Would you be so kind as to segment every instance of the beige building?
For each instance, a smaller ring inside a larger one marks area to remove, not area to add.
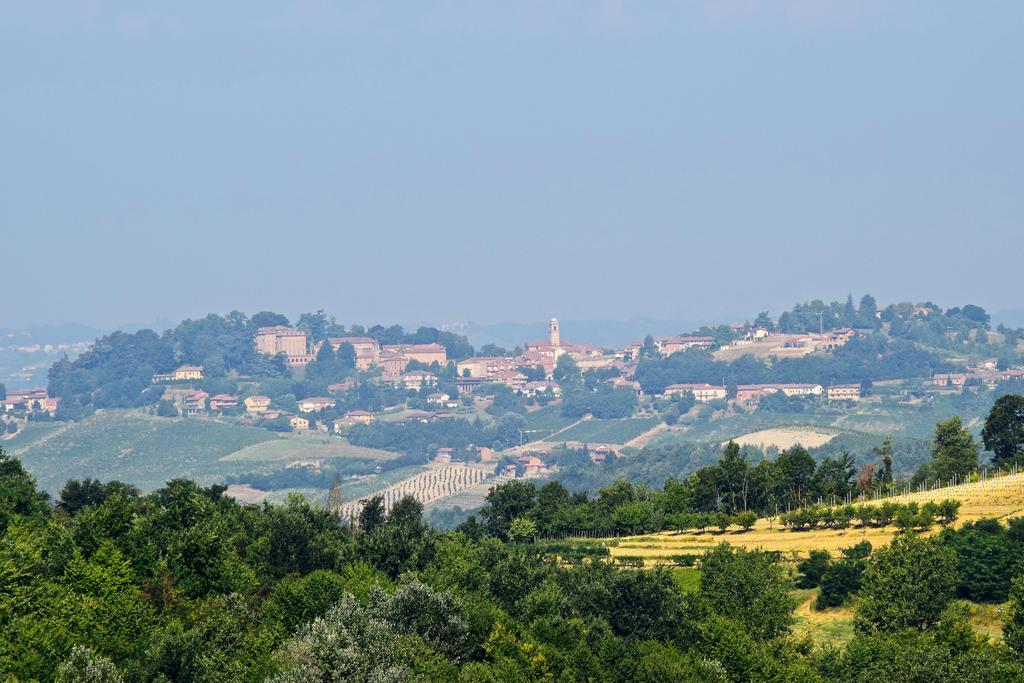
[[[360,424],[371,424],[374,420],[374,415],[368,411],[360,410],[351,410],[344,416]]]
[[[787,397],[796,396],[822,395],[824,391],[820,384],[779,384],[775,386]]]
[[[727,396],[727,388],[724,386],[719,386],[707,384],[674,384],[666,387],[664,391],[665,396],[681,395],[685,393],[691,393],[697,402],[706,403],[715,400],[725,399]]]
[[[861,395],[860,385],[855,384],[838,385],[829,386],[827,390],[827,399],[831,401],[836,400],[841,400],[856,401],[860,399]]]
[[[247,397],[243,402],[248,413],[256,414],[266,413],[270,406],[271,400],[269,397],[261,395]]]
[[[335,399],[327,397],[308,397],[297,402],[299,411],[304,413],[317,412],[326,408],[333,408],[336,404]]]
[[[379,343],[374,339],[370,337],[342,337],[338,338],[331,338],[330,343],[336,352],[345,343],[352,345],[356,356],[356,368],[359,370],[366,370],[371,367],[379,364],[381,349]]]
[[[408,362],[413,360],[427,365],[436,362],[443,366],[447,363],[446,348],[440,344],[434,343],[428,344],[412,344],[384,345],[383,351],[397,354],[404,357]]]
[[[202,380],[204,376],[204,370],[203,366],[184,365],[176,369],[173,375],[173,379],[176,381]]]
[[[297,416],[293,416],[289,418],[289,422],[293,430],[309,430],[309,421],[305,418]]]
[[[301,330],[285,326],[274,326],[272,327],[262,327],[257,330],[254,342],[257,353],[271,355],[283,354],[287,357],[289,365],[306,365],[316,357],[310,354],[305,333]]]

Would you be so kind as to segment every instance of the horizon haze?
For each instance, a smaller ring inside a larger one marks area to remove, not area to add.
[[[879,301],[931,299],[947,307],[973,301],[994,312],[1020,308],[1013,265],[1024,257],[1021,229],[1024,144],[1017,44],[1024,7],[946,3],[815,2],[735,3],[455,3],[418,7],[355,3],[104,3],[70,7],[51,2],[5,2],[0,27],[0,65],[6,105],[0,113],[6,280],[27,284],[5,300],[0,327],[75,321],[107,329],[130,320],[178,319],[231,310],[331,311],[341,322],[406,321],[499,323],[547,320],[724,320],[787,309],[799,301],[871,292]]]

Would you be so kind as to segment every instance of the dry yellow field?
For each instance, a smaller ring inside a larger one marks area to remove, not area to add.
[[[897,530],[894,526],[883,528],[816,529],[808,531],[790,531],[766,519],[760,519],[750,531],[731,530],[721,533],[716,530],[702,533],[680,533],[670,532],[637,537],[620,538],[609,548],[612,556],[642,557],[653,562],[683,554],[699,554],[722,542],[751,549],[758,548],[803,557],[811,550],[826,550],[834,552],[865,540],[869,540],[874,548],[890,543]],[[992,517],[1003,519],[1024,515],[1024,473],[890,498],[898,503],[937,501],[952,499],[961,500],[961,508],[955,526],[971,521]],[[936,526],[930,533],[934,533],[940,528]]]
[[[806,448],[815,448],[825,444],[837,436],[835,432],[826,431],[818,428],[800,427],[783,427],[763,430],[746,434],[732,439],[741,446],[752,446],[762,448],[773,446],[781,450],[787,449],[799,444]]]

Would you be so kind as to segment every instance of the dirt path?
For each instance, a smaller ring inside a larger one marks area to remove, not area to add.
[[[640,449],[647,445],[648,442],[656,435],[668,429],[668,425],[663,422],[661,422],[654,427],[624,444],[623,447],[630,447]]]

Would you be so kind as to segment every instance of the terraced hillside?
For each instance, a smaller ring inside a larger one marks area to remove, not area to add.
[[[491,467],[475,464],[452,463],[429,465],[423,470],[382,489],[366,493],[361,499],[374,495],[383,495],[386,510],[404,496],[411,495],[425,505],[439,501],[477,487],[493,477]],[[362,508],[358,501],[351,501],[343,505],[342,517],[356,517]]]

